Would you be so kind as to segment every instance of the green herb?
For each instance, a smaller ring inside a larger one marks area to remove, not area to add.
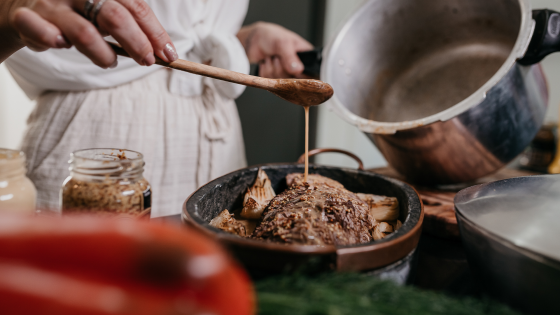
[[[313,277],[300,275],[286,276],[261,280],[256,283],[258,299],[259,314],[268,315],[297,315],[302,314],[317,315],[322,314],[335,315],[358,314],[404,314],[425,315],[443,314],[447,315],[456,314],[474,315],[479,314],[492,314],[501,315],[518,314],[507,307],[496,302],[486,299],[481,300],[472,298],[454,298],[441,293],[425,291],[409,286],[400,286],[390,281],[386,281],[371,277],[355,274],[324,274]]]

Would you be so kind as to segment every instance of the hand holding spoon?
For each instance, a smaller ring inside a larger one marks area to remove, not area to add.
[[[307,79],[272,79],[253,76],[189,61],[179,59],[173,62],[167,63],[156,56],[156,64],[166,67],[187,72],[230,82],[266,90],[289,102],[305,107],[318,105],[323,103],[332,97],[333,93],[332,87],[328,84],[319,80]],[[118,55],[130,57],[126,51],[116,44],[108,43]]]

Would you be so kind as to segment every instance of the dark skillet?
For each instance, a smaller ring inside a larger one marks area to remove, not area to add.
[[[390,264],[403,258],[416,248],[419,240],[423,218],[423,207],[417,192],[410,186],[400,181],[362,170],[346,169],[335,167],[310,165],[310,174],[319,174],[338,181],[351,191],[357,193],[369,193],[397,197],[400,207],[400,219],[403,223],[403,227],[382,240],[363,244],[346,246],[324,246],[288,245],[239,237],[209,226],[209,221],[226,208],[231,211],[242,207],[243,195],[256,179],[257,172],[260,166],[266,172],[272,183],[274,189],[278,194],[287,188],[285,176],[291,173],[304,171],[304,165],[293,163],[290,164],[269,164],[244,168],[211,181],[194,192],[184,203],[182,219],[189,225],[217,239],[229,248],[242,264],[250,270],[261,270],[267,272],[275,272],[289,270],[307,263],[313,263],[317,268],[344,271],[362,271],[376,269]]]

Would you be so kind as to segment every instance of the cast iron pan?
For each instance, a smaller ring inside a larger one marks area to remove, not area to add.
[[[400,260],[416,248],[420,237],[423,218],[423,207],[417,192],[410,186],[400,181],[365,171],[364,171],[360,160],[360,169],[356,170],[325,166],[310,165],[310,174],[319,174],[338,181],[347,189],[355,193],[369,193],[397,197],[400,207],[400,219],[403,224],[401,228],[384,239],[363,244],[347,246],[326,246],[288,245],[239,237],[209,226],[209,221],[225,209],[232,210],[241,208],[244,192],[254,183],[259,167],[265,171],[270,179],[274,189],[278,194],[288,187],[284,176],[296,172],[303,173],[304,169],[303,165],[295,163],[258,165],[238,170],[211,181],[194,192],[184,203],[182,218],[185,223],[218,240],[227,247],[248,270],[257,270],[265,272],[280,272],[293,270],[307,264],[312,264],[315,268],[342,271],[364,271],[379,268]],[[336,149],[311,150],[310,156],[322,152],[341,152]]]

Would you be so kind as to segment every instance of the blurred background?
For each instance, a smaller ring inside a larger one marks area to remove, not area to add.
[[[242,122],[248,161],[249,165],[265,163],[295,161],[304,151],[304,115],[301,107],[286,103],[282,100],[264,91],[248,88],[237,101]],[[365,0],[252,0],[250,5],[245,24],[261,20],[280,24],[296,32],[316,46],[326,45],[348,17]],[[386,166],[386,162],[372,143],[355,127],[347,123],[330,111],[328,106],[322,105],[311,112],[310,147],[331,147],[344,149],[353,152],[363,159],[366,168]],[[0,65],[0,147],[18,149],[26,126],[26,120],[34,105],[33,101],[28,99],[15,82],[5,67]],[[558,108],[560,104],[560,54],[553,54],[545,59],[543,64],[549,83],[550,100],[546,123],[558,123]],[[315,162],[322,164],[353,167],[357,164],[347,157],[334,154],[327,154],[318,157]],[[532,0],[533,8],[547,8],[560,11],[560,0]]]

